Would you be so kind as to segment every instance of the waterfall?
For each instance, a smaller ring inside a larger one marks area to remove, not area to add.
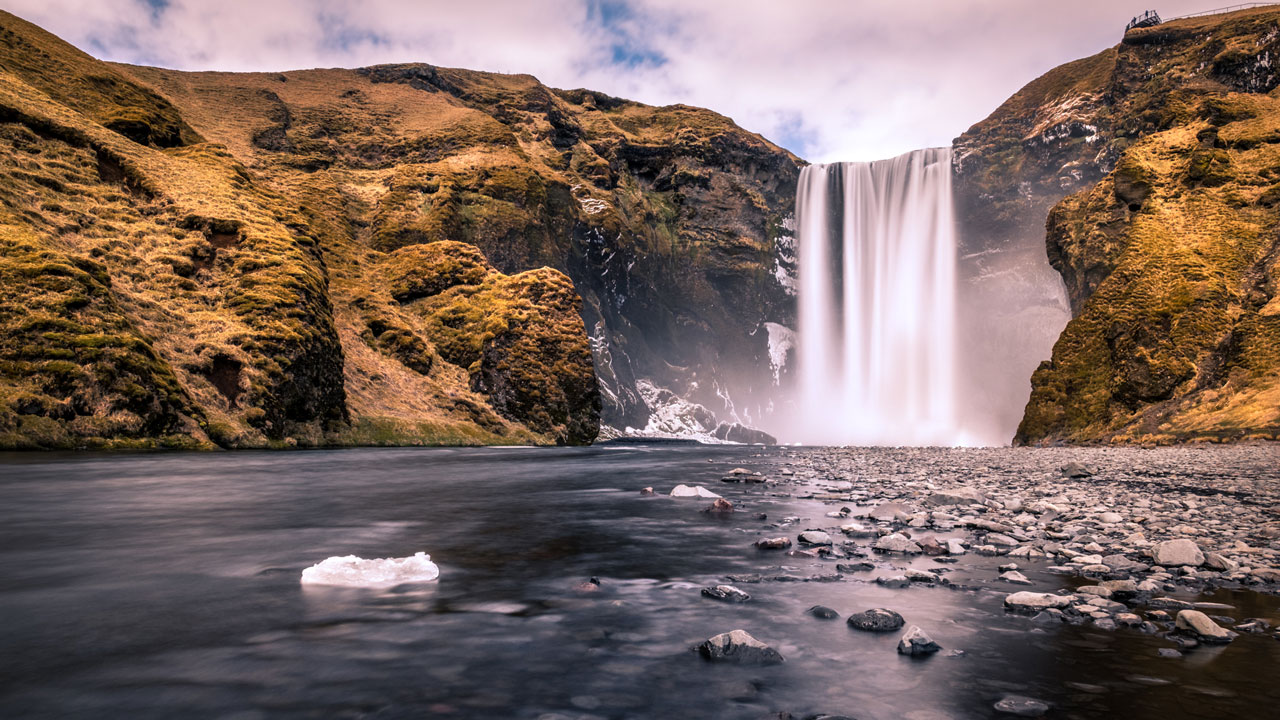
[[[799,327],[797,353],[801,406],[793,436],[808,444],[903,445],[962,445],[956,421],[956,246],[951,190],[951,152],[949,148],[918,150],[895,158],[867,163],[834,163],[803,168],[798,187],[796,211],[799,234]]]

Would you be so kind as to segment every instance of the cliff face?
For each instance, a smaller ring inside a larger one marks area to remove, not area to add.
[[[416,65],[396,65],[359,69],[260,74],[182,73],[144,68],[119,68],[169,97],[204,136],[225,146],[252,171],[293,189],[335,198],[327,220],[363,247],[378,252],[445,240],[477,246],[498,271],[509,273],[545,266],[567,273],[583,300],[582,316],[591,339],[607,425],[644,428],[651,411],[637,390],[637,379],[647,380],[711,407],[722,419],[755,421],[775,388],[764,321],[792,325],[785,280],[791,258],[785,221],[791,211],[798,168],[795,157],[710,111],[681,106],[654,108],[585,90],[559,91],[530,78]]]
[[[958,139],[958,170],[969,184],[964,213],[1000,231],[1047,214],[1047,256],[1063,281],[1072,314],[1049,359],[1033,374],[1031,396],[1017,434],[1016,442],[1170,442],[1203,439],[1275,438],[1280,430],[1280,301],[1276,301],[1280,181],[1280,106],[1272,95],[1280,80],[1272,59],[1280,57],[1280,11],[1265,8],[1177,21],[1128,33],[1119,47],[1057,69],[1028,86],[988,119]]]
[[[686,107],[653,108],[586,91],[553,91],[534,79],[414,65],[264,74],[188,73],[101,63],[12,15],[0,15],[0,260],[0,447],[222,446],[474,442],[588,442],[597,435],[601,410],[614,425],[645,426],[649,411],[636,389],[639,376],[711,403],[765,406],[773,385],[765,320],[788,324],[786,220],[798,171],[795,158],[715,113]]]

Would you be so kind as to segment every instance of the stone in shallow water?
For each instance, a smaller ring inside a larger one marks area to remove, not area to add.
[[[799,542],[810,545],[832,545],[832,538],[825,532],[816,530],[807,530],[798,536]]]
[[[815,605],[807,611],[809,614],[817,618],[827,620],[838,619],[839,613],[833,609],[820,605]]]
[[[744,630],[738,629],[729,632],[715,635],[696,647],[699,654],[708,661],[741,664],[766,665],[778,664],[784,662],[783,656],[777,651],[753,637]]]
[[[1221,627],[1201,611],[1184,609],[1177,614],[1175,621],[1176,628],[1193,633],[1201,640],[1205,642],[1223,644],[1231,642],[1234,638],[1233,633]]]
[[[1006,608],[1014,610],[1030,612],[1044,610],[1050,608],[1066,608],[1072,604],[1072,596],[1061,596],[1048,593],[1039,593],[1027,591],[1023,591],[1008,595],[1004,601]]]
[[[975,488],[960,487],[935,491],[925,500],[926,504],[935,506],[981,504],[985,503],[987,498],[981,491]]]
[[[875,550],[883,552],[889,552],[913,554],[918,554],[922,552],[922,548],[905,536],[899,533],[893,533],[880,538],[874,545]]]
[[[941,646],[916,625],[909,627],[900,640],[897,649],[898,654],[913,656],[921,656],[930,655],[941,650]]]
[[[905,623],[903,617],[895,611],[883,608],[876,608],[859,613],[855,613],[848,618],[847,622],[850,627],[860,630],[874,632],[886,632],[900,629]]]
[[[1007,583],[1022,585],[1032,585],[1033,583],[1023,574],[1015,570],[1010,570],[1001,574],[998,579]]]
[[[766,550],[783,549],[791,547],[792,543],[790,539],[785,537],[779,537],[775,538],[768,538],[759,540],[754,543],[755,547],[762,550]]]
[[[704,588],[700,591],[703,596],[722,601],[734,603],[742,603],[750,600],[750,595],[731,585],[718,585]]]
[[[1020,717],[1041,717],[1049,711],[1049,704],[1043,701],[1023,696],[1009,695],[994,704],[994,708],[997,712]]]

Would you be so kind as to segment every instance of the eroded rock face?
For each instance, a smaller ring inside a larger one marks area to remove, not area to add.
[[[1276,301],[1280,227],[1270,149],[1280,125],[1280,106],[1265,93],[1276,83],[1269,59],[1280,49],[1274,31],[1280,12],[1263,8],[1175,21],[1129,32],[1118,47],[1050,71],[956,141],[957,190],[962,226],[979,259],[1013,253],[1047,225],[1046,257],[1065,282],[1071,316],[1051,355],[1032,375],[1032,393],[1015,437],[1018,443],[1102,442],[1145,443],[1275,437],[1280,426],[1280,405],[1276,404],[1280,303]]]

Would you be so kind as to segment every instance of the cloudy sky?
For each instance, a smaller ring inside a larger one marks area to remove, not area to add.
[[[491,71],[531,73],[554,87],[586,87],[653,104],[685,103],[714,109],[812,161],[879,159],[920,147],[945,145],[1023,85],[1058,64],[1101,51],[1119,41],[1125,23],[1153,0],[508,0],[0,0],[1,7],[40,25],[99,58],[191,70],[279,70],[413,61]],[[1213,8],[1230,0],[1162,0],[1156,8],[1166,17]]]

